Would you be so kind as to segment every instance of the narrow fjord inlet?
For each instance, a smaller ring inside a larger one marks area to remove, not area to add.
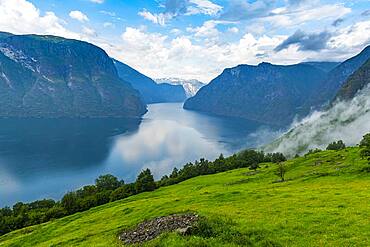
[[[19,201],[29,201],[46,198],[58,199],[67,191],[73,190],[92,182],[100,175],[109,173],[119,177],[128,182],[135,180],[137,174],[145,167],[149,166],[158,179],[163,175],[171,172],[174,167],[179,167],[188,162],[203,158],[214,159],[221,153],[228,155],[246,148],[271,141],[268,136],[263,140],[251,135],[258,130],[274,131],[269,126],[246,120],[213,116],[182,110],[182,103],[163,103],[148,105],[148,112],[142,120],[115,118],[105,119],[1,119],[0,141],[1,151],[0,155],[1,185],[0,190],[1,206],[11,205]]]
[[[156,247],[319,246],[370,246],[370,2],[365,0],[353,1],[324,0],[165,0],[126,1],[111,0],[0,0],[0,247],[91,247],[147,246]]]

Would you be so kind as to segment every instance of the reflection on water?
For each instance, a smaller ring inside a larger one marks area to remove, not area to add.
[[[149,106],[149,112],[145,115],[143,120],[114,119],[64,120],[0,120],[0,206],[9,205],[17,201],[28,201],[46,197],[58,199],[65,192],[93,182],[97,176],[106,173],[111,173],[129,182],[134,180],[139,171],[145,167],[149,167],[157,178],[171,171],[175,166],[180,167],[187,162],[204,157],[210,159],[217,157],[221,153],[227,155],[246,147],[250,147],[262,143],[272,137],[268,134],[261,140],[262,135],[251,134],[267,128],[256,123],[243,120],[216,117],[183,110],[180,104],[156,104]]]

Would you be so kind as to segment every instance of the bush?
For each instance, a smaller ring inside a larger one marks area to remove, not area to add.
[[[113,191],[110,196],[110,201],[114,201],[126,198],[132,195],[133,194],[128,185],[124,185],[126,186],[122,186]]]

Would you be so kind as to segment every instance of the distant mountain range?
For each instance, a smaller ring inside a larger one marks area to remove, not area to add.
[[[113,60],[118,72],[119,76],[124,80],[129,82],[134,88],[140,92],[144,101],[149,104],[153,103],[172,102],[183,102],[186,98],[186,94],[184,88],[180,85],[172,85],[168,83],[157,84],[154,80],[142,74],[136,70],[125,64],[116,60]]]
[[[343,84],[348,78],[353,73],[370,58],[370,48],[368,47],[358,55],[342,63],[322,62],[307,62],[294,65],[285,66],[266,63],[262,63],[257,66],[245,65],[240,65],[236,67],[224,70],[223,73],[201,89],[194,97],[188,99],[184,105],[184,109],[194,110],[224,116],[238,117],[275,125],[286,126],[290,124],[295,117],[304,117],[313,109],[319,109],[332,101]]]
[[[223,73],[201,89],[195,96],[187,100],[184,105],[185,109],[195,110],[219,115],[244,118],[270,124],[283,125],[289,124],[293,119],[297,113],[304,114],[302,107],[306,100],[307,96],[320,88],[322,78],[326,77],[326,72],[311,65],[303,64],[285,66],[262,63],[257,66],[245,65],[241,65],[229,69],[225,69]]]
[[[191,97],[195,95],[199,90],[202,87],[207,84],[194,79],[188,80],[177,78],[161,78],[155,80],[156,82],[161,84],[166,83],[173,85],[179,85],[183,86],[184,89],[187,97]]]
[[[101,49],[89,43],[52,36],[24,35],[15,35],[7,33],[0,33],[0,117],[126,117],[139,117],[146,112],[146,105],[140,98],[139,94],[130,84],[119,77],[111,58]]]

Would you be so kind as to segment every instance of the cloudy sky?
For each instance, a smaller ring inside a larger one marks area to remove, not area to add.
[[[20,34],[30,33],[55,35],[84,40],[95,44],[106,50],[109,55],[125,63],[154,78],[167,77],[193,78],[208,82],[222,72],[224,68],[244,64],[257,64],[263,61],[281,64],[290,64],[302,61],[321,61],[325,60],[340,61],[352,56],[360,51],[370,43],[370,0],[337,1],[333,0],[149,0],[0,0],[0,30]]]

